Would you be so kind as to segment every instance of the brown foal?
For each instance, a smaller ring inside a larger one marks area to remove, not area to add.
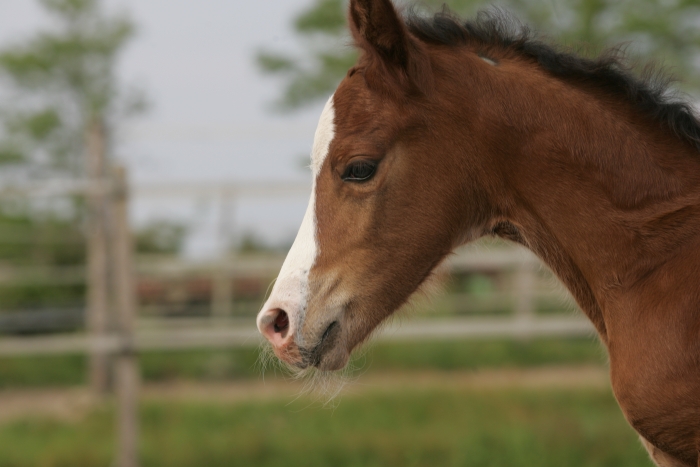
[[[595,326],[609,352],[612,386],[621,408],[659,466],[700,467],[700,127],[688,105],[670,98],[665,85],[633,77],[612,54],[592,61],[560,51],[533,38],[507,18],[486,14],[464,24],[445,12],[430,18],[399,15],[389,0],[351,0],[350,25],[356,44],[363,53],[323,110],[312,154],[313,190],[307,213],[271,296],[258,317],[258,325],[280,358],[295,368],[340,369],[347,363],[351,351],[407,300],[455,247],[485,235],[496,235],[520,243],[535,252],[564,282]]]

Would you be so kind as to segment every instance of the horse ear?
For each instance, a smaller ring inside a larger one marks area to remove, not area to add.
[[[428,54],[423,45],[416,38],[412,36],[390,0],[350,0],[350,28],[356,45],[366,53],[369,59],[368,71],[370,76],[376,73],[382,73],[389,72],[399,79],[399,84],[411,86],[425,94],[430,92],[433,82],[430,62]]]

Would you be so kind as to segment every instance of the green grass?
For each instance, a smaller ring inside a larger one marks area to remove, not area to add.
[[[447,371],[455,370],[577,364],[604,364],[605,357],[599,343],[593,339],[536,339],[532,340],[484,340],[392,343],[374,344],[366,351],[361,351],[355,359],[354,365],[360,371],[439,369]],[[222,380],[260,378],[260,369],[256,364],[258,356],[257,349],[240,349],[225,351],[148,352],[141,355],[140,364],[144,381],[165,381],[182,379],[197,380]],[[26,357],[0,358],[0,388],[15,387],[33,387],[84,385],[86,378],[86,357],[73,355],[57,357]]]
[[[248,403],[146,403],[142,408],[142,436],[141,455],[144,467],[280,467],[284,466],[385,467],[433,466],[494,467],[646,467],[651,465],[636,436],[623,419],[611,393],[600,390],[476,391],[444,389],[375,392],[343,398],[335,409],[324,409],[303,400],[288,405],[288,400]],[[109,410],[98,410],[78,422],[71,423],[34,419],[0,426],[0,466],[85,467],[109,465],[112,458],[113,419]]]
[[[576,365],[585,364],[604,365],[607,360],[603,349],[597,340],[590,338],[565,339],[561,338],[549,339],[516,340],[511,339],[426,342],[400,342],[379,344],[372,347],[364,356],[360,355],[355,360],[356,365],[369,371],[390,369],[409,370],[435,369],[440,370],[468,370],[492,368],[524,368],[551,365]]]

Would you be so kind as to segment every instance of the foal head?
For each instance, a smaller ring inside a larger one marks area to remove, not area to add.
[[[451,131],[465,132],[478,130],[453,125],[475,110],[478,101],[456,103],[449,100],[461,80],[453,75],[460,72],[411,34],[389,0],[353,0],[350,5],[350,26],[356,43],[363,53],[356,66],[350,70],[324,108],[315,137],[311,165],[314,181],[312,194],[303,222],[268,301],[258,316],[258,326],[280,359],[298,368],[315,366],[323,370],[341,369],[347,362],[351,351],[414,293],[443,259],[458,245],[481,234],[488,207],[478,181],[483,171],[476,159],[466,166],[451,159],[465,152],[487,150],[467,143]],[[471,52],[465,59],[480,73],[493,65]]]

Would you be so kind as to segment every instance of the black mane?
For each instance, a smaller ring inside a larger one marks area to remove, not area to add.
[[[511,15],[500,10],[481,11],[475,19],[464,22],[445,9],[429,18],[410,11],[407,15],[407,24],[411,33],[425,42],[449,46],[475,44],[486,49],[496,47],[509,50],[534,60],[543,68],[554,75],[587,83],[613,94],[623,96],[632,102],[638,108],[675,133],[679,138],[692,144],[696,149],[700,150],[700,125],[690,104],[678,98],[677,94],[670,90],[671,79],[658,72],[649,71],[640,78],[633,74],[618,49],[612,49],[595,59],[586,58],[562,50],[538,38],[530,30]]]

